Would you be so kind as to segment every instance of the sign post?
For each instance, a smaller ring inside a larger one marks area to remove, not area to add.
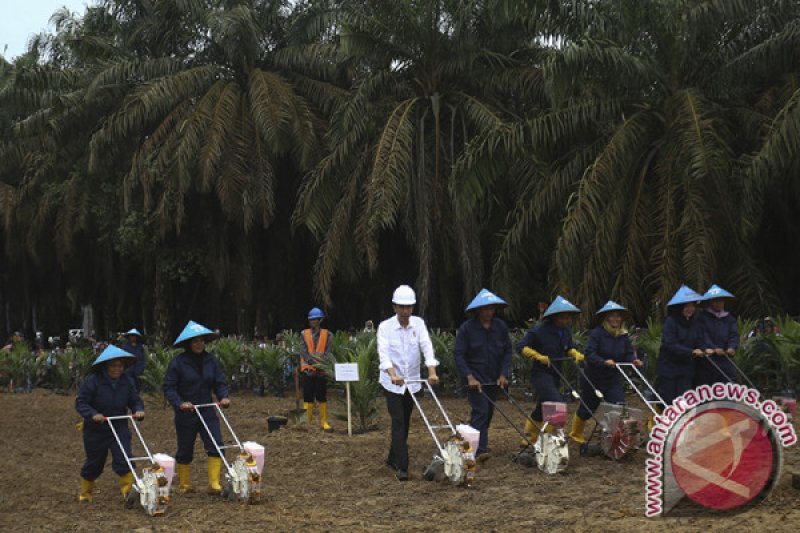
[[[346,385],[347,419],[348,427],[348,436],[352,436],[351,408],[350,387],[350,381],[359,381],[358,363],[335,363],[335,380],[338,382],[344,381]]]

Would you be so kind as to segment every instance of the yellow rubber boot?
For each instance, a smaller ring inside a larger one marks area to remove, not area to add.
[[[535,444],[538,439],[540,431],[539,427],[529,420],[526,421],[524,432],[528,440],[520,439],[520,447],[524,448],[529,445],[528,441],[531,443]]]
[[[221,492],[220,477],[222,465],[222,459],[219,457],[210,457],[208,459],[208,471],[209,493],[214,494],[218,494]]]
[[[91,503],[93,498],[92,493],[94,486],[95,482],[84,479],[86,478],[81,478],[80,483],[80,487],[79,502],[84,503]]]
[[[327,409],[328,405],[327,402],[319,402],[320,422],[320,427],[325,431],[333,431],[332,427],[328,424],[327,417]]]
[[[191,491],[190,472],[190,464],[181,464],[176,464],[176,469],[178,474],[179,484],[178,491],[183,494]]]
[[[307,421],[310,425],[313,421],[313,419],[314,403],[305,402],[304,405],[307,415]]]
[[[119,485],[123,498],[128,498],[127,497],[131,490],[134,479],[133,474],[130,472],[127,473],[119,477]]]
[[[586,440],[584,436],[584,432],[586,421],[581,418],[575,413],[572,420],[572,428],[570,433],[569,438],[578,443],[582,444],[586,442]]]

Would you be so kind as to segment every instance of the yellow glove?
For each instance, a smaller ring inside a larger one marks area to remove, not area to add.
[[[580,363],[584,361],[586,359],[585,358],[584,354],[573,348],[566,353],[574,359],[576,363]]]
[[[522,355],[527,358],[549,367],[551,363],[549,357],[538,352],[529,347],[525,347],[521,352]]]

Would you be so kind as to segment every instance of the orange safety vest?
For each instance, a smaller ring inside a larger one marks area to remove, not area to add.
[[[312,332],[310,328],[303,330],[303,335],[309,355],[316,354],[321,354],[325,353],[328,337],[328,329],[321,329],[320,332],[317,345],[315,347],[313,342]],[[321,372],[316,368],[306,362],[304,357],[301,356],[300,361],[300,368],[301,372],[309,371],[314,372]]]

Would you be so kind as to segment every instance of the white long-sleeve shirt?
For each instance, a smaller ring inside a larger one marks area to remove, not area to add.
[[[377,339],[380,373],[379,382],[387,391],[398,394],[404,394],[407,386],[412,393],[418,392],[421,387],[421,383],[411,383],[398,386],[393,384],[387,370],[393,367],[397,376],[409,380],[420,380],[420,354],[424,355],[425,366],[438,366],[438,362],[435,357],[431,340],[424,320],[415,316],[410,316],[408,326],[402,327],[396,315],[380,323],[377,332]]]

